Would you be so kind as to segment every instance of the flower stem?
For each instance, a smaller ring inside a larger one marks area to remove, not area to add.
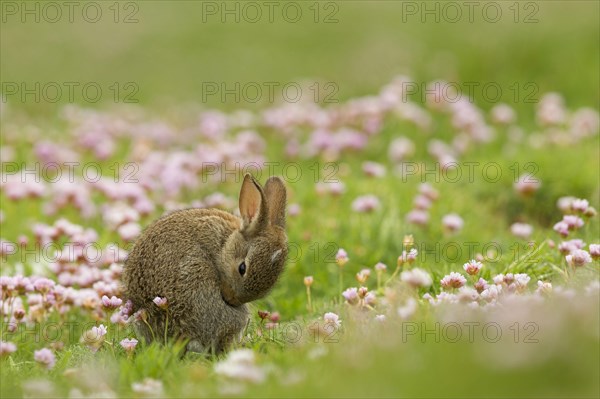
[[[340,293],[343,292],[344,288],[343,290],[344,285],[343,282],[343,269],[344,268],[340,267],[339,278],[339,291]]]
[[[168,325],[168,318],[169,314],[168,313],[168,309],[166,309],[166,315],[165,330],[164,335],[165,345],[167,345],[167,341]]]
[[[307,298],[308,311],[312,313],[312,309],[311,294],[310,286],[306,286]]]
[[[155,335],[152,328],[147,321],[148,320],[146,320],[142,318],[142,320],[147,326],[150,330],[152,336],[152,340],[154,341],[156,340]]]

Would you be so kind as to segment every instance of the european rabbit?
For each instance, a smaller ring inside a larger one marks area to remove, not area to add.
[[[283,181],[275,176],[268,179],[264,188],[248,173],[242,184],[239,200],[241,218],[227,212],[215,209],[189,209],[173,212],[152,223],[139,237],[126,261],[123,275],[126,297],[132,301],[134,310],[145,309],[147,320],[136,321],[136,328],[148,341],[163,338],[165,330],[165,319],[168,313],[168,336],[189,339],[187,350],[222,352],[240,336],[248,321],[247,303],[265,296],[275,284],[283,270],[287,255],[287,237],[285,231],[286,190]],[[165,311],[152,302],[156,296],[167,298],[168,307]]]

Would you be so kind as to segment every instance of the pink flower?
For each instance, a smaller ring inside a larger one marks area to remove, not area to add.
[[[491,117],[492,121],[498,124],[508,125],[514,123],[516,118],[516,114],[513,108],[506,104],[502,103],[494,106],[491,110]]]
[[[40,364],[47,369],[50,369],[54,367],[56,360],[54,353],[48,348],[44,348],[34,352],[34,360]]]
[[[10,355],[10,354],[16,352],[17,348],[15,344],[11,342],[0,341],[0,358],[3,357]]]
[[[308,287],[309,287],[313,284],[314,280],[313,276],[308,276],[304,277],[304,285]]]
[[[592,258],[596,259],[600,258],[600,244],[590,244],[589,247],[589,252]]]
[[[411,250],[407,252],[408,251],[404,250],[397,260],[398,265],[401,265],[405,263],[411,264],[417,259],[418,255],[418,251],[416,248],[412,248]]]
[[[168,305],[167,298],[162,298],[157,296],[153,299],[153,303],[157,306],[162,309],[167,309]]]
[[[85,332],[81,338],[81,342],[85,344],[91,351],[95,353],[102,345],[104,341],[104,337],[107,333],[107,328],[102,324],[99,326],[94,326],[89,330]]]
[[[432,201],[436,201],[438,199],[439,195],[438,191],[429,184],[427,183],[421,183],[418,189],[419,193],[427,197]]]
[[[120,341],[120,343],[121,347],[127,352],[129,353],[133,352],[135,348],[138,343],[138,340],[134,338],[126,338]]]
[[[330,183],[327,183],[329,190],[330,193],[334,195],[340,195],[344,193],[345,191],[345,184],[341,182],[334,182]]]
[[[337,314],[330,312],[324,314],[324,320],[327,325],[332,325],[337,328],[340,327],[342,322]]]
[[[121,312],[115,312],[110,318],[111,323],[116,324],[118,324],[124,326],[128,324],[129,322],[129,317],[123,313]]]
[[[356,287],[352,287],[345,290],[342,294],[342,295],[345,299],[350,305],[354,305],[357,304],[359,299],[358,294],[358,290]]]
[[[482,263],[475,260],[470,260],[469,262],[465,263],[463,267],[466,272],[470,275],[474,275],[478,274],[483,266]]]
[[[336,262],[337,262],[339,266],[344,266],[349,260],[348,256],[346,252],[343,248],[340,248],[337,253],[336,256]]]
[[[9,276],[0,276],[0,287],[2,294],[8,296],[12,296],[16,286],[14,278]]]
[[[387,266],[381,262],[378,262],[375,266],[375,270],[381,272],[386,270],[387,268]]]
[[[474,286],[478,293],[481,293],[488,288],[488,284],[486,280],[482,278],[478,278],[480,279],[474,284]]]
[[[103,307],[104,307],[109,310],[113,310],[117,308],[121,305],[123,301],[115,296],[113,296],[109,298],[105,295],[103,295],[101,299]]]
[[[575,111],[570,119],[569,133],[576,138],[584,138],[598,133],[600,126],[600,117],[597,110],[590,108],[582,108],[576,111]]]
[[[558,246],[558,250],[563,254],[567,254],[577,249],[583,249],[585,245],[585,243],[580,239],[571,239],[573,240],[565,241],[561,242]]]
[[[539,189],[541,185],[539,179],[529,175],[521,175],[518,179],[514,186],[515,190],[519,193],[526,196],[531,195]]]
[[[141,232],[141,228],[139,224],[134,222],[128,222],[118,227],[117,231],[120,237],[125,241],[133,241]]]
[[[569,232],[569,226],[566,222],[562,221],[560,221],[553,226],[553,230],[554,230],[562,236],[564,237],[568,236]]]
[[[107,333],[107,329],[102,323],[101,325],[96,327],[95,325],[91,330],[94,335],[99,338],[103,338]]]
[[[105,206],[103,210],[103,218],[105,223],[109,225],[110,228],[114,229],[118,227],[127,223],[133,222],[137,222],[139,219],[139,214],[136,209],[133,208],[127,204],[122,202],[117,202],[112,204],[109,206]]]
[[[384,177],[386,174],[386,169],[384,165],[379,163],[370,161],[365,161],[367,162],[363,162],[362,167],[363,172],[368,176],[373,177]]]
[[[558,93],[548,93],[541,98],[538,104],[536,118],[539,124],[543,126],[548,126],[559,125],[565,122],[566,118],[566,111],[564,107],[564,100]]]
[[[530,237],[533,231],[533,227],[531,225],[523,223],[513,223],[510,228],[512,234],[520,238],[526,239]]]
[[[461,230],[464,224],[464,222],[462,218],[457,214],[452,213],[454,214],[449,214],[444,216],[442,219],[442,224],[445,229],[451,232],[455,232]]]
[[[563,222],[567,224],[569,230],[575,230],[580,228],[584,225],[584,221],[580,218],[574,215],[566,215],[564,216],[563,217]]]
[[[568,264],[572,266],[580,267],[592,262],[592,259],[590,255],[586,250],[576,249],[569,254],[565,257]]]
[[[429,220],[429,216],[428,212],[421,210],[416,209],[411,211],[406,215],[406,220],[407,222],[412,224],[424,226],[428,224]]]
[[[575,199],[571,204],[571,208],[575,211],[581,213],[585,213],[587,210],[589,206],[589,202],[587,200],[583,199]]]
[[[21,295],[27,292],[31,292],[34,291],[34,287],[29,278],[21,276],[16,276],[15,278],[14,276],[15,287],[17,290]]]
[[[279,322],[279,321],[281,317],[279,312],[274,312],[270,314],[269,319],[271,322],[275,323]]]
[[[368,288],[363,286],[361,286],[357,291],[360,299],[364,299],[368,292]]]
[[[376,196],[372,195],[364,195],[366,196],[361,196],[355,199],[352,204],[352,209],[357,212],[364,213],[373,211],[379,208],[380,204],[379,200]]]
[[[370,275],[370,271],[369,269],[369,273],[365,273],[365,268],[358,273],[357,272],[356,277],[357,281],[361,284],[364,284],[367,280]],[[368,270],[367,268],[366,270]]]
[[[293,217],[297,216],[300,214],[301,210],[301,208],[299,204],[293,203],[295,204],[290,204],[287,209],[287,212],[288,216]]]
[[[365,295],[364,300],[364,304],[366,305],[373,306],[376,304],[377,300],[376,296],[373,292],[369,292]]]
[[[414,198],[413,203],[416,209],[423,210],[427,210],[431,208],[432,204],[432,202],[430,198],[422,194],[419,194]]]
[[[55,282],[46,278],[39,278],[34,281],[33,286],[36,291],[41,293],[44,294],[49,292],[55,286]]]
[[[335,196],[339,196],[345,192],[345,184],[340,181],[336,181],[332,182],[321,182],[317,183],[315,188],[318,195],[328,193]]]
[[[393,140],[390,144],[388,151],[388,156],[391,162],[395,163],[399,163],[401,162],[414,153],[415,148],[413,142],[407,138],[403,137],[400,137]]]
[[[459,288],[465,285],[466,281],[465,277],[460,274],[455,272],[452,272],[448,275],[447,275],[440,281],[443,288]]]

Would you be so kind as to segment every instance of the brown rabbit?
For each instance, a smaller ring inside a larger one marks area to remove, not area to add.
[[[220,352],[241,336],[248,319],[247,303],[265,296],[275,284],[283,270],[287,254],[287,239],[285,228],[286,189],[281,179],[274,177],[268,179],[264,188],[248,173],[242,184],[239,200],[241,218],[217,209],[189,209],[173,212],[155,221],[139,237],[125,264],[123,279],[127,298],[132,301],[134,310],[145,309],[147,321],[136,321],[136,329],[148,341],[164,338],[165,322],[168,313],[168,337],[190,339],[186,349],[197,352],[208,351]],[[167,298],[168,307],[165,311],[152,302],[156,296]]]

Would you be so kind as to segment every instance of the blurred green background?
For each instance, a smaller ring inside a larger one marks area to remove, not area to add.
[[[121,87],[127,82],[134,82],[140,90],[132,97],[151,107],[202,101],[202,82],[248,83],[314,81],[335,82],[340,91],[334,96],[341,101],[350,97],[374,93],[397,74],[407,74],[419,82],[441,79],[453,82],[496,82],[502,89],[502,100],[519,107],[528,93],[538,100],[545,91],[563,92],[570,106],[597,106],[599,99],[599,1],[524,1],[476,2],[471,6],[466,2],[340,1],[307,1],[283,2],[271,7],[268,2],[220,1],[162,1],[118,2],[96,1],[93,7],[78,2],[70,23],[68,8],[60,1],[62,17],[53,23],[57,11],[41,2],[2,1],[1,62],[1,79],[3,83],[96,82],[105,90],[116,81],[120,84],[120,101],[134,90]],[[17,95],[7,100],[14,106],[51,113],[62,103],[69,102],[64,94],[58,103],[34,102],[31,96],[23,103]],[[264,108],[266,101],[235,103],[230,96],[224,104],[219,96],[209,96],[206,106],[222,108]],[[475,99],[483,109],[489,108],[480,90],[474,90]],[[93,18],[98,7],[101,13],[97,23],[86,22],[84,17]],[[515,104],[513,84],[518,84],[522,94]],[[302,11],[298,23],[288,22],[297,10]],[[112,94],[104,93],[101,102],[112,102]],[[251,22],[258,8],[262,15],[255,24]],[[524,85],[531,82],[540,90],[524,89]],[[87,105],[81,95],[76,95],[75,101]],[[23,15],[24,8],[35,10],[39,11]],[[224,10],[238,10],[230,15]]]

